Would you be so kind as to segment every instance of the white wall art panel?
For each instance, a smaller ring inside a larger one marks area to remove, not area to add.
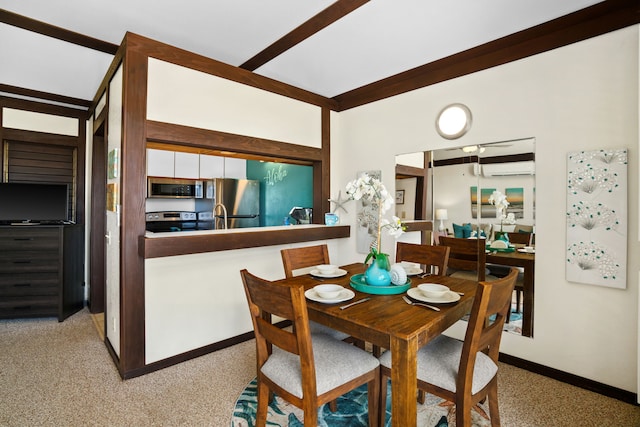
[[[568,281],[617,288],[626,288],[627,246],[627,149],[602,150],[572,152],[568,154],[567,215],[567,256],[566,277]]]

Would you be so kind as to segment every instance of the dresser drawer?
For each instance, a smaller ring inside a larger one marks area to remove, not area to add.
[[[0,301],[0,318],[26,317],[45,316],[57,316],[58,306],[58,296],[24,296],[22,297],[3,297]]]
[[[0,272],[5,275],[7,274],[50,273],[57,275],[58,271],[60,268],[60,263],[54,259],[30,259],[8,260],[0,259]]]
[[[35,228],[23,229],[25,228],[15,229],[11,227],[0,229],[0,252],[4,252],[9,251],[13,252],[27,250],[57,250],[59,247],[59,230],[55,228],[39,228],[36,226]]]
[[[47,273],[27,273],[23,274],[0,274],[0,298],[8,296],[13,296],[58,295],[59,289],[59,279],[57,274]]]

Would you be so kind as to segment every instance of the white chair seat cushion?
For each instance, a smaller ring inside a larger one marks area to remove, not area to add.
[[[349,337],[350,335],[345,333],[313,321],[309,321],[309,329],[312,334],[324,334],[329,336],[337,340],[341,341]]]
[[[378,359],[370,354],[354,346],[321,334],[312,336],[312,347],[314,355],[316,378],[317,394],[320,395],[364,374],[376,368],[379,364]],[[272,354],[262,367],[261,372],[281,387],[297,397],[302,398],[302,383],[300,363],[299,357],[274,346]]]
[[[456,392],[456,382],[463,345],[461,341],[442,335],[440,335],[425,346],[419,349],[417,357],[417,375],[418,379],[452,392]],[[497,373],[498,367],[486,354],[481,352],[476,354],[476,361],[473,378],[472,393],[475,394],[488,384]],[[391,369],[391,352],[387,351],[380,358],[380,364]]]

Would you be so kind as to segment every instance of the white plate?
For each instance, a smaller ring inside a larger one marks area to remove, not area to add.
[[[311,300],[322,303],[336,303],[340,302],[347,301],[355,297],[355,293],[352,290],[344,288],[336,298],[330,299],[323,298],[318,295],[314,289],[310,289],[305,292],[305,297]]]
[[[531,250],[521,249],[517,249],[518,252],[524,253],[535,254],[535,249]]]
[[[413,276],[418,275],[423,273],[423,270],[420,268],[415,267],[411,267],[403,266],[403,267],[406,272],[408,276]]]
[[[412,288],[407,291],[407,294],[412,298],[423,302],[434,303],[451,303],[460,300],[461,296],[454,292],[450,291],[440,298],[430,298],[425,296],[418,288]]]
[[[347,271],[340,269],[338,269],[332,273],[328,274],[323,274],[323,273],[316,269],[311,269],[310,274],[317,277],[326,278],[334,278],[341,277],[347,274]]]

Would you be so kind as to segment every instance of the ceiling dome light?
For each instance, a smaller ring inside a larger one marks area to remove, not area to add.
[[[467,133],[471,126],[472,117],[471,112],[467,106],[459,103],[447,105],[438,115],[436,121],[436,128],[438,132],[443,138],[450,139],[456,139]]]

